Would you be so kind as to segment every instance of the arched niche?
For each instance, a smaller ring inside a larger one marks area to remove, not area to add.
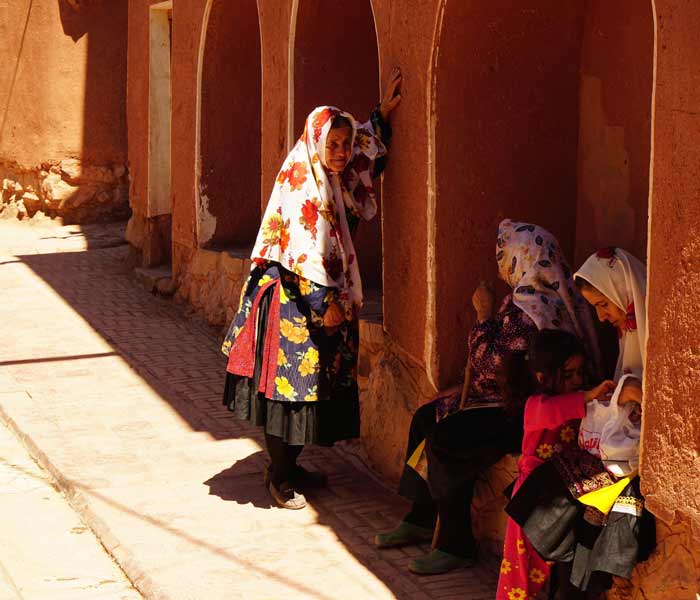
[[[293,43],[293,141],[301,134],[307,115],[318,105],[334,105],[350,112],[360,121],[367,120],[370,112],[379,99],[379,65],[376,32],[371,2],[367,0],[348,2],[329,2],[321,0],[298,0]],[[371,298],[373,290],[380,290],[382,282],[381,208],[373,221],[360,223],[355,242],[364,286]]]
[[[577,231],[575,261],[579,264],[598,247],[621,246],[645,260],[647,243],[654,47],[654,20],[651,0],[627,0],[612,3],[601,0],[590,0],[586,4],[581,57],[580,112]]]
[[[255,239],[261,217],[261,51],[257,5],[255,0],[239,0],[233,3],[222,0],[212,0],[208,17],[202,51],[200,113],[198,232],[200,246],[250,249]]]
[[[617,203],[619,208],[603,214],[625,215],[616,228],[628,226],[636,231],[608,244],[631,245],[637,251],[644,245],[648,178],[653,33],[650,3],[621,2],[619,8],[598,0],[582,3],[575,0],[542,3],[529,0],[514,10],[510,2],[474,3],[444,2],[434,64],[435,241],[435,310],[439,380],[443,383],[455,382],[466,358],[466,334],[474,319],[470,296],[479,279],[496,279],[495,243],[497,224],[504,217],[535,222],[551,230],[559,239],[565,253],[574,264],[584,250],[601,242],[600,227],[592,226],[591,203],[603,200],[592,191],[602,175],[618,187],[604,198],[609,203]]]

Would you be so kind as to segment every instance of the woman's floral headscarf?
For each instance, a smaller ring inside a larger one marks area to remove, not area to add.
[[[513,289],[513,303],[526,313],[539,329],[555,329],[568,331],[578,336],[583,342],[596,369],[600,363],[596,334],[591,314],[586,302],[574,284],[572,273],[555,237],[545,229],[533,224],[517,222],[506,219],[499,226],[496,251],[500,277]]]
[[[317,108],[308,116],[303,133],[287,157],[279,173],[267,206],[252,254],[253,261],[266,260],[274,261],[303,277],[324,286],[337,288],[339,299],[348,316],[362,304],[362,286],[357,258],[346,216],[346,209],[368,221],[376,214],[377,206],[370,171],[374,159],[386,153],[386,149],[371,131],[358,125],[353,116],[335,107],[322,106]],[[342,176],[332,175],[325,165],[326,138],[336,117],[345,117],[352,126],[352,156]]]
[[[616,380],[624,374],[632,374],[641,378],[644,364],[646,332],[646,269],[644,264],[631,254],[619,248],[604,248],[589,257],[573,277],[585,280],[627,314],[625,326],[620,332],[620,348],[615,375]]]

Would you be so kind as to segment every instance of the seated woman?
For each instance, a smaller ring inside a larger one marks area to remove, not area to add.
[[[375,543],[381,548],[396,547],[431,540],[438,514],[441,522],[435,548],[428,556],[410,562],[409,568],[416,573],[435,574],[473,564],[476,559],[476,544],[470,523],[470,505],[476,476],[508,452],[519,450],[522,434],[522,417],[507,413],[497,375],[505,359],[513,352],[525,352],[531,335],[540,329],[559,329],[575,334],[591,352],[597,348],[591,315],[574,284],[571,271],[554,236],[536,225],[505,220],[499,225],[496,254],[500,276],[514,291],[503,300],[498,314],[493,315],[494,303],[493,294],[482,284],[472,298],[478,319],[469,336],[469,354],[464,385],[447,393],[416,411],[411,424],[407,448],[407,463],[400,484],[400,494],[412,501],[412,508],[395,530],[376,536]]]
[[[223,403],[238,417],[263,428],[270,463],[264,481],[273,499],[283,508],[299,509],[307,505],[302,488],[325,483],[324,475],[305,471],[296,461],[306,443],[325,445],[359,436],[359,404],[356,371],[358,345],[358,313],[362,303],[362,287],[352,233],[360,217],[371,219],[377,210],[372,178],[386,150],[384,143],[389,136],[388,116],[400,101],[401,73],[393,69],[381,105],[372,113],[371,122],[361,126],[350,114],[333,107],[318,107],[308,116],[303,133],[280,169],[252,254],[253,268],[242,290],[240,305],[221,349],[229,357]]]
[[[608,472],[601,460],[582,448],[577,447],[555,457],[533,471],[509,503],[506,511],[520,526],[534,548],[545,559],[564,563],[567,567],[565,579],[561,583],[564,596],[568,598],[584,598],[609,588],[613,576],[629,578],[636,563],[646,558],[654,545],[655,538],[653,517],[644,509],[638,477],[619,478]],[[595,308],[598,318],[615,326],[619,334],[619,352],[615,375],[616,381],[626,374],[634,376],[626,379],[618,403],[641,402],[641,380],[644,358],[646,272],[644,266],[638,259],[621,249],[607,248],[591,255],[574,277],[588,302]],[[592,499],[606,497],[605,505]],[[595,495],[602,491],[606,496]]]

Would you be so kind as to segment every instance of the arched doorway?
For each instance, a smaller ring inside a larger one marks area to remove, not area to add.
[[[199,246],[250,249],[255,239],[261,215],[261,53],[257,4],[255,0],[242,0],[232,3],[221,0],[212,0],[203,43],[201,75],[198,205]]]
[[[293,48],[293,112],[293,144],[303,129],[306,116],[314,107],[325,104],[338,106],[350,112],[360,121],[366,121],[370,112],[379,99],[379,66],[375,24],[370,0],[350,2],[324,2],[320,0],[298,0]],[[381,288],[382,280],[381,208],[376,217],[369,223],[361,222],[355,242],[364,285],[370,298]]]
[[[584,3],[568,0],[556,3],[527,2],[513,11],[511,3],[443,3],[442,28],[437,38],[434,80],[435,172],[435,214],[436,328],[439,378],[445,383],[454,380],[463,367],[465,356],[464,335],[472,321],[471,292],[480,279],[496,279],[495,238],[497,223],[505,217],[536,222],[555,232],[571,262],[577,262],[599,244],[627,245],[637,253],[644,247],[648,181],[653,45],[653,22],[650,4],[625,1],[615,8],[599,0]],[[632,234],[619,235],[619,223],[629,223]],[[618,226],[605,229],[598,223],[608,224],[614,217]]]

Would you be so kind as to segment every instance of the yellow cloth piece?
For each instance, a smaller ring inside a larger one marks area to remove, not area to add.
[[[583,504],[594,507],[604,514],[608,515],[615,502],[625,488],[636,475],[636,473],[632,473],[616,482],[616,483],[598,490],[580,496],[577,500]]]
[[[423,440],[416,448],[414,452],[409,459],[407,463],[411,468],[416,469],[418,462],[420,459],[425,447],[425,440]]]

